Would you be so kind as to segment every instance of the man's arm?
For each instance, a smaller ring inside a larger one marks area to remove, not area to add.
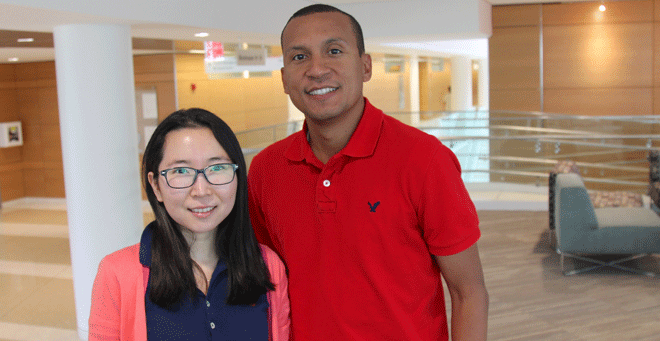
[[[485,285],[482,267],[476,243],[467,249],[457,254],[449,256],[434,256],[446,281],[450,293],[452,310],[451,321],[451,329],[452,341],[475,340],[486,340],[487,336],[488,304],[488,295]]]

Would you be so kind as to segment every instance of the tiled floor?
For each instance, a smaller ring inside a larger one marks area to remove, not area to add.
[[[0,341],[35,340],[43,341],[58,340],[73,341],[77,339],[73,286],[65,199],[22,199],[4,203],[0,212]],[[145,220],[151,219],[152,214],[146,213]]]
[[[0,216],[0,309],[0,340],[77,340],[74,300],[66,214],[64,200],[21,200],[3,204]]]

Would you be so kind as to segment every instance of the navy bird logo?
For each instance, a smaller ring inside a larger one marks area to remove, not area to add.
[[[380,202],[381,201],[379,201],[372,205],[369,201],[368,204],[370,208],[370,212],[376,212],[376,208],[379,206]]]

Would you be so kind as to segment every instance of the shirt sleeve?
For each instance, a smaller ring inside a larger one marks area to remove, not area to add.
[[[458,160],[452,151],[441,143],[426,165],[425,179],[420,190],[421,194],[418,207],[418,215],[429,250],[433,255],[444,256],[456,254],[466,249],[475,243],[480,237],[479,223],[476,209],[461,178],[461,170]]]
[[[270,333],[271,337],[270,341],[288,341],[290,336],[290,307],[288,291],[288,281],[285,266],[276,253],[267,247],[262,245],[262,251],[264,259],[268,267],[271,276],[271,280],[275,286],[275,290],[268,292],[269,307]]]
[[[105,257],[101,262],[92,289],[92,297],[91,310],[89,320],[89,341],[120,340],[120,291],[118,278]]]

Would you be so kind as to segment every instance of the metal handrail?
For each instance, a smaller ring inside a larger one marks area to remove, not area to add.
[[[652,116],[608,116],[604,117],[576,116],[535,112],[491,111],[469,111],[465,112],[425,112],[441,114],[441,116],[425,119],[409,119],[414,126],[433,135],[454,150],[461,163],[463,175],[488,174],[485,179],[475,181],[495,181],[501,177],[524,183],[526,177],[538,185],[540,179],[546,178],[550,169],[562,159],[575,160],[576,166],[609,178],[583,177],[585,183],[613,185],[617,188],[629,187],[637,190],[649,185],[647,181],[639,181],[649,169],[645,154],[650,151],[660,151],[660,134],[647,133],[627,134],[617,133],[623,129],[640,132],[660,131],[660,117]],[[302,127],[302,120],[298,120],[239,132],[244,140],[255,141],[255,145],[246,145],[243,152],[247,155],[253,155],[261,151],[266,146]],[[511,141],[526,142],[509,149],[510,144],[503,144],[507,149],[493,150],[495,141]],[[387,113],[407,122],[401,115],[411,115],[410,112]],[[554,152],[546,148],[548,144],[554,145]],[[487,147],[474,147],[482,143]],[[483,175],[471,179],[484,179]],[[572,126],[580,129],[564,129]],[[458,136],[469,132],[470,136]],[[506,115],[520,115],[520,117],[511,117]],[[649,127],[649,123],[659,125]],[[483,136],[475,134],[483,131]],[[536,144],[531,149],[529,143]],[[513,169],[500,168],[513,166]],[[561,125],[552,123],[561,121]],[[253,137],[248,135],[258,133]]]

